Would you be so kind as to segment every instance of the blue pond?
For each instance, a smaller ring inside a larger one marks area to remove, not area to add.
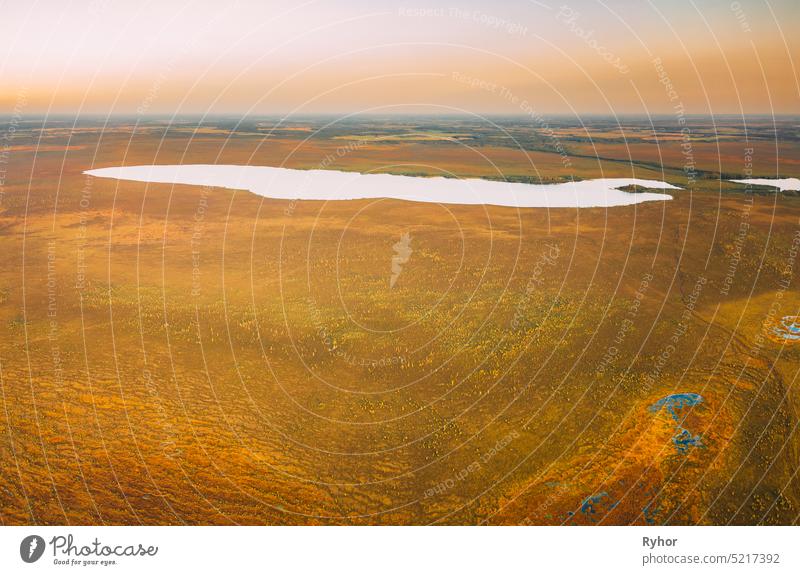
[[[609,497],[607,492],[600,492],[584,499],[581,504],[580,513],[593,522],[597,522],[598,517],[595,515],[602,511],[608,502],[603,501]],[[607,505],[606,513],[611,511],[617,507],[618,501]],[[568,511],[566,514],[567,519],[575,517],[575,511]]]
[[[665,409],[676,423],[676,432],[672,439],[674,445],[678,453],[683,455],[687,453],[691,447],[703,447],[700,435],[694,435],[682,426],[682,422],[685,416],[682,418],[679,413],[684,407],[692,407],[701,403],[704,401],[701,395],[694,393],[679,393],[666,396],[650,406],[649,410],[654,413]]]
[[[609,495],[605,492],[602,492],[588,497],[582,502],[581,508],[581,512],[585,514],[592,514],[596,513],[596,507],[600,501]]]
[[[772,333],[779,338],[790,341],[800,341],[800,316],[784,316],[777,325],[772,327]]]
[[[656,516],[660,509],[658,507],[653,510],[652,506],[656,501],[650,501],[642,510],[643,515],[645,520],[648,525],[654,525],[656,522]]]
[[[672,439],[678,453],[683,454],[688,453],[690,447],[703,447],[700,435],[693,435],[687,430],[685,428],[679,427],[676,434]]]
[[[677,412],[685,407],[691,407],[703,402],[703,398],[699,394],[693,393],[679,393],[666,396],[655,403],[648,409],[653,412],[657,412],[665,408],[677,423],[680,419]]]

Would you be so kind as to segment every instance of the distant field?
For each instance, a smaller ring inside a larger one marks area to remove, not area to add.
[[[796,121],[752,123],[746,135],[736,121],[693,121],[688,142],[668,121],[557,123],[545,127],[518,119],[359,119],[331,125],[319,118],[281,124],[269,119],[173,124],[132,121],[24,124],[14,136],[0,198],[0,518],[3,524],[563,524],[796,524],[800,522],[799,345],[778,322],[800,314],[796,260],[800,244],[800,197],[724,182],[720,177],[800,177]],[[553,182],[600,177],[658,178],[682,187],[673,200],[609,209],[529,209],[421,204],[395,201],[299,202],[271,200],[240,191],[95,179],[81,173],[93,167],[150,164],[227,163]]]

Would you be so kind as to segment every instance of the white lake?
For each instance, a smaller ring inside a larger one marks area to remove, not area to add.
[[[418,177],[382,174],[366,174],[328,170],[301,170],[261,166],[217,165],[155,165],[145,166],[111,167],[89,170],[83,173],[98,177],[157,183],[199,185],[244,190],[269,198],[295,200],[345,200],[383,198],[420,202],[452,204],[480,204],[526,208],[579,208],[625,206],[650,201],[664,201],[672,198],[668,194],[646,192],[633,194],[616,188],[633,185],[654,189],[681,189],[662,181],[625,178],[598,179],[554,184],[535,184],[511,183],[478,179],[460,179],[437,177]]]
[[[737,183],[757,185],[763,185],[777,187],[782,191],[789,190],[796,190],[800,191],[800,179],[796,178],[777,178],[773,179],[767,178],[749,178],[751,179],[729,180]]]

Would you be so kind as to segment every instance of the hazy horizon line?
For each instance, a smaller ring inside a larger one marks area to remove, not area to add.
[[[206,114],[197,112],[177,113],[155,113],[141,114],[133,112],[96,113],[92,112],[59,112],[53,113],[13,114],[8,113],[0,114],[1,119],[14,118],[21,120],[32,120],[68,118],[107,119],[139,119],[143,120],[158,119],[227,119],[231,118],[248,119],[263,119],[342,118],[379,118],[384,117],[403,118],[468,118],[472,119],[489,118],[507,118],[537,120],[528,114],[495,112],[488,113],[416,113],[406,112],[386,113],[366,112],[362,113],[310,112],[301,114],[257,113],[218,112]],[[538,117],[575,119],[588,118],[621,119],[626,118],[649,119],[677,119],[676,114],[664,113],[645,114],[629,112],[625,113],[607,113],[591,112],[580,114],[558,113],[543,113]],[[687,113],[680,116],[683,118],[723,118],[800,119],[800,114],[760,112],[736,113]]]

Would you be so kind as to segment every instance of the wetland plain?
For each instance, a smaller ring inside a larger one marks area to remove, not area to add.
[[[797,265],[800,236],[800,196],[771,187],[736,183],[730,179],[800,177],[800,151],[794,121],[749,119],[746,145],[740,120],[692,120],[688,159],[685,134],[668,119],[555,119],[547,135],[527,118],[397,117],[259,119],[29,119],[20,124],[6,159],[0,207],[0,519],[5,524],[796,524],[800,511],[800,414]],[[604,178],[625,180],[627,196],[652,193],[647,182],[667,182],[671,199],[605,207],[524,207],[389,199],[382,193],[334,202],[297,196],[269,197],[217,182],[160,183],[91,176],[115,166],[251,165],[375,175],[497,184],[561,186]]]

